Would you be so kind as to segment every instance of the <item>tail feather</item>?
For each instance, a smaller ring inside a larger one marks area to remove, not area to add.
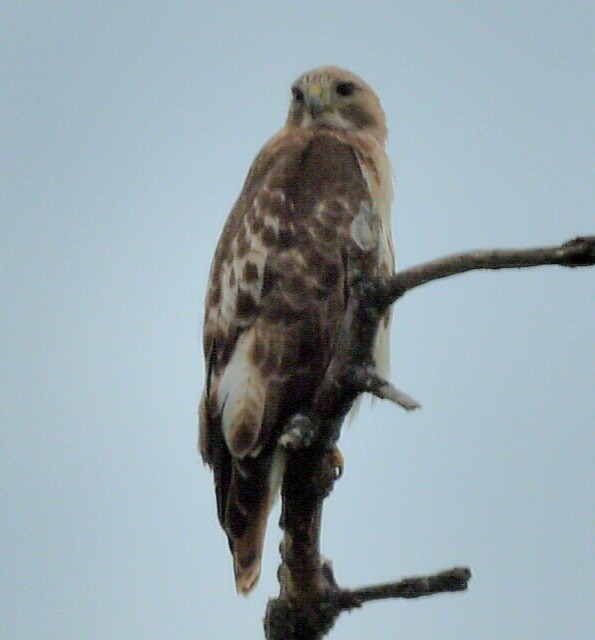
[[[236,589],[239,594],[246,595],[256,586],[261,573],[261,563],[269,509],[268,495],[257,514],[252,514],[250,522],[242,538],[233,539],[231,543]]]
[[[256,586],[259,578],[268,517],[278,493],[285,466],[285,451],[278,449],[264,460],[234,460],[230,490],[227,497],[226,520],[226,528],[233,557],[233,563],[237,592],[246,595]]]

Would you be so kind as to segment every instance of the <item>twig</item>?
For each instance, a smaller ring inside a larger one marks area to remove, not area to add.
[[[411,599],[440,593],[462,591],[468,589],[468,582],[471,577],[471,571],[467,568],[458,567],[429,576],[423,576],[409,577],[397,582],[360,588],[352,591],[344,591],[346,599],[351,598],[360,606],[366,602],[383,599],[394,598],[402,598]]]
[[[372,394],[381,399],[387,399],[409,411],[417,409],[421,407],[420,403],[404,392],[398,389],[390,382],[377,375],[371,368],[359,367],[351,371],[347,372],[347,377],[351,377],[351,382],[356,385],[360,392],[367,392]]]

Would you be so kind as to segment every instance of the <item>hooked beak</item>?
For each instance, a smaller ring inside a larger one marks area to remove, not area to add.
[[[320,85],[316,84],[313,84],[308,87],[306,95],[306,105],[312,117],[315,118],[329,109],[330,105],[329,97]]]

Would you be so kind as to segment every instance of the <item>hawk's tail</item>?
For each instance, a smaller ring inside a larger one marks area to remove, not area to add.
[[[230,540],[230,546],[232,551],[236,590],[239,594],[246,595],[256,586],[261,573],[261,560],[263,551],[266,528],[269,511],[268,496],[257,513],[252,515],[250,522],[242,537]]]
[[[268,516],[273,505],[283,476],[285,457],[284,450],[278,449],[270,456],[256,460],[252,459],[233,460],[231,481],[227,501],[225,524],[233,557],[234,572],[237,592],[246,595],[256,586],[259,578]]]

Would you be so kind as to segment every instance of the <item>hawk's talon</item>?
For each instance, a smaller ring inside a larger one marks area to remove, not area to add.
[[[343,474],[345,461],[343,456],[340,450],[337,445],[334,445],[332,449],[329,452],[329,460],[335,472],[335,480],[340,479]]]

